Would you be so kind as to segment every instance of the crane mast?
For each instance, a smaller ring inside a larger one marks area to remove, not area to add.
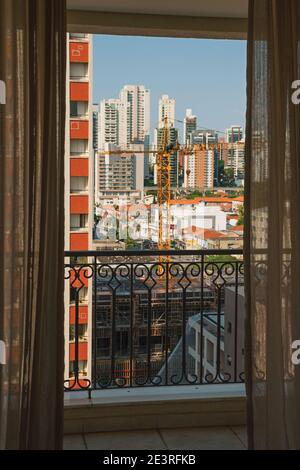
[[[169,234],[170,220],[171,180],[171,157],[172,153],[170,149],[171,147],[169,137],[170,135],[167,118],[165,118],[164,123],[161,149],[158,150],[156,158],[157,172],[157,197],[159,209],[159,219],[158,242],[158,248],[162,250],[166,250],[170,249],[170,239]],[[164,221],[165,219],[166,233],[164,237]],[[164,219],[164,210],[166,216]]]

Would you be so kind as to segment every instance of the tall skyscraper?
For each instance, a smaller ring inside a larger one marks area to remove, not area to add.
[[[99,148],[102,152],[107,150],[107,144],[111,144],[120,148],[118,149],[130,149],[132,145],[138,145],[147,151],[150,147],[150,90],[146,89],[144,85],[126,85],[120,90],[119,98],[102,100],[100,104],[100,127]],[[145,177],[149,177],[149,155],[140,154],[136,157],[142,160],[144,167],[143,173]],[[96,172],[98,163],[96,161]]]
[[[105,149],[105,144],[111,144],[121,146],[126,148],[129,141],[128,121],[129,113],[129,103],[124,102],[120,99],[106,99],[101,101],[100,105],[99,140],[99,147],[102,151]]]
[[[175,103],[176,103],[175,99],[169,98],[169,96],[167,95],[162,95],[160,99],[159,100],[158,121],[158,128],[160,128],[164,127],[164,119],[167,117],[169,127],[174,127],[175,125]]]
[[[93,142],[92,75],[92,36],[87,34],[81,34],[69,33],[67,40],[66,126],[65,159],[65,250],[92,250],[93,204],[93,167]],[[83,286],[79,292],[80,303],[79,308],[79,377],[89,377],[91,373],[91,316],[92,294],[91,280],[83,278]],[[74,374],[75,346],[74,342],[75,322],[75,314],[74,291],[70,285],[72,277],[65,283],[65,379],[71,378]]]
[[[120,92],[120,100],[128,110],[127,119],[127,143],[144,142],[145,136],[150,135],[150,90],[146,89],[144,85],[125,85]]]
[[[184,131],[183,139],[184,145],[187,145],[191,143],[190,141],[191,133],[197,129],[197,118],[196,116],[192,114],[192,109],[187,109],[186,111],[186,115],[184,119],[184,126],[183,133]]]
[[[111,144],[117,146],[121,149],[128,149],[131,144],[141,144],[145,150],[148,150],[150,145],[150,90],[146,89],[144,85],[126,85],[120,90],[119,98],[102,100],[100,104],[100,118],[99,149],[103,151],[107,150],[107,144]],[[149,177],[149,156],[140,154],[139,158],[144,160],[144,176]]]
[[[243,136],[243,130],[241,126],[237,125],[232,125],[230,128],[226,129],[226,142],[229,143],[233,143],[242,140]]]

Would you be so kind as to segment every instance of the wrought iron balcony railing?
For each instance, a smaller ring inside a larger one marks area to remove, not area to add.
[[[65,390],[93,390],[107,388],[243,382],[244,378],[244,323],[243,286],[244,282],[242,250],[174,250],[168,251],[86,251],[65,253],[66,307],[66,325],[70,325],[70,336],[66,338],[67,347],[72,348],[66,367]]]

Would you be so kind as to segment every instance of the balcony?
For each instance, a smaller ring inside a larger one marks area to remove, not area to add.
[[[245,424],[245,412],[243,326],[244,321],[243,290],[244,283],[242,250],[191,250],[187,251],[103,251],[70,251],[65,253],[65,272],[66,286],[73,301],[72,360],[72,375],[65,380],[65,433],[113,432],[200,426],[241,426]],[[80,350],[82,343],[80,336],[80,305],[81,289],[88,289],[92,290],[88,324],[87,357],[91,358],[88,374],[80,374]]]

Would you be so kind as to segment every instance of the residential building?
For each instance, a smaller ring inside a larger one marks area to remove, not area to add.
[[[96,207],[98,203],[101,206],[111,205],[130,204],[135,204],[140,203],[143,197],[143,192],[139,191],[131,190],[125,190],[120,192],[116,191],[112,188],[111,190],[106,189],[105,191],[98,191]]]
[[[101,101],[100,106],[100,126],[99,149],[102,151],[108,150],[106,144],[110,144],[117,146],[121,149],[130,149],[132,144],[137,145],[142,145],[146,153],[144,155],[140,154],[139,157],[143,161],[145,178],[149,178],[149,156],[148,152],[150,147],[150,90],[146,89],[144,85],[125,85],[121,90],[118,98],[106,99]]]
[[[243,226],[238,226],[237,229],[219,231],[211,229],[200,228],[195,226],[192,226],[182,229],[182,234],[180,238],[184,243],[186,249],[192,248],[207,249],[217,250],[222,249],[239,249],[243,248]]]
[[[186,113],[184,120],[183,137],[183,141],[184,145],[187,145],[191,143],[191,133],[197,130],[197,118],[196,116],[192,114],[192,109],[188,109],[187,108]]]
[[[195,198],[194,200],[186,199],[170,200],[170,210],[171,222],[174,227],[174,230],[179,236],[182,229],[185,229],[194,225],[199,228],[202,228],[216,230],[226,230],[226,213],[221,209],[220,205],[211,206],[205,204],[205,201],[201,200],[203,198]]]
[[[65,250],[92,250],[93,204],[93,167],[93,128],[92,73],[92,36],[87,34],[81,34],[69,33],[67,40],[67,60],[66,113],[65,168]],[[91,313],[92,297],[91,280],[83,279],[84,285],[79,294],[80,298],[79,313],[79,368],[80,376],[85,377],[91,376]],[[69,285],[75,280],[71,278],[65,281],[65,378],[67,379],[73,376],[74,370],[75,351],[74,338],[75,318],[74,289]]]
[[[184,155],[184,176],[183,187],[188,188],[196,188],[202,190],[212,188],[214,187],[215,159],[215,149],[203,149],[201,144],[195,144],[191,153]]]
[[[245,310],[244,287],[240,282],[235,285],[227,285],[224,290],[224,296],[220,318],[220,332],[218,335],[218,315],[213,311],[208,313],[201,319],[201,314],[197,314],[189,318],[186,329],[186,335],[189,339],[188,344],[188,357],[187,361],[189,368],[189,374],[191,378],[194,374],[198,375],[202,372],[207,379],[217,377],[221,381],[225,379],[234,382],[238,380],[244,380],[244,332]],[[220,364],[218,372],[218,360]]]
[[[121,132],[126,132],[126,136],[123,135],[119,144],[120,146],[126,139],[128,143],[144,142],[146,136],[150,136],[150,90],[146,89],[144,85],[125,85],[120,92],[120,99],[124,110],[127,109],[127,124]]]
[[[169,127],[174,127],[175,125],[175,106],[176,100],[172,98],[168,98],[170,97],[166,94],[161,96],[159,100],[158,121],[158,128],[160,128],[164,127],[165,119],[166,118],[167,118],[167,122]]]
[[[98,203],[101,197],[113,194],[117,195],[120,199],[129,192],[143,191],[144,181],[144,160],[143,158],[144,144],[129,144],[127,149],[132,150],[132,154],[118,154],[119,147],[110,144],[106,144],[106,151],[96,154],[95,179],[95,201]],[[114,154],[114,150],[117,152]]]
[[[193,159],[193,154],[191,154],[191,161],[186,159],[187,168],[184,172],[186,179],[186,187],[203,188],[203,189],[210,188],[217,185],[218,177],[218,162],[220,158],[218,144],[218,134],[216,131],[207,129],[198,129],[190,133],[190,142],[193,147],[194,145],[194,150],[203,151],[203,153],[199,153]]]
[[[245,140],[243,139],[228,145],[227,150],[227,160],[225,168],[232,168],[234,172],[234,177],[238,180],[244,180],[245,168]]]
[[[226,142],[229,143],[239,142],[243,137],[243,130],[241,126],[239,125],[232,125],[230,128],[226,129],[225,136],[226,134]]]
[[[100,120],[99,124],[100,128],[99,137],[99,150],[105,150],[105,144],[119,145],[123,148],[126,148],[130,138],[127,130],[127,126],[129,115],[129,104],[123,102],[119,99],[105,99],[100,102]]]
[[[214,378],[221,383],[222,374],[225,372],[224,367],[224,315],[220,315],[220,320],[219,333],[218,330],[218,318],[215,312],[212,311],[204,316],[201,322],[201,314],[197,314],[188,319],[187,329],[189,332],[188,352],[189,376],[193,377],[194,374],[198,375],[202,374],[208,381]],[[218,369],[218,359],[220,364]],[[218,378],[218,371],[220,376]]]

